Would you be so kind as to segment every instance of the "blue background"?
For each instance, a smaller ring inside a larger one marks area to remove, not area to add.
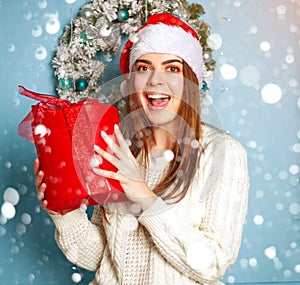
[[[212,27],[212,32],[221,35],[224,44],[213,53],[218,62],[212,87],[205,103],[216,110],[225,129],[242,143],[248,152],[251,183],[248,212],[241,249],[236,263],[222,279],[227,283],[258,284],[263,283],[276,284],[300,284],[300,200],[299,177],[300,127],[299,121],[300,45],[300,0],[265,0],[261,1],[223,0],[201,0],[207,13],[204,17]],[[72,5],[62,0],[22,0],[16,1],[0,0],[0,85],[1,89],[0,122],[0,265],[0,284],[86,284],[93,278],[93,274],[78,268],[67,261],[56,245],[53,237],[54,227],[46,212],[40,209],[35,193],[32,165],[36,154],[33,145],[17,135],[17,126],[28,112],[33,101],[19,96],[17,92],[17,84],[21,84],[32,90],[43,93],[55,94],[53,71],[50,64],[64,28],[77,13],[80,7],[89,1],[77,0]],[[17,193],[19,200],[14,203],[15,215],[10,219],[5,218],[4,204],[8,201],[5,193]],[[61,27],[52,35],[45,27],[55,16]],[[275,91],[265,91],[264,86],[271,83],[279,86],[279,96]],[[224,72],[223,68],[229,65],[234,72]],[[270,104],[270,99],[274,98],[278,95],[277,102]],[[46,53],[41,53],[41,46]]]

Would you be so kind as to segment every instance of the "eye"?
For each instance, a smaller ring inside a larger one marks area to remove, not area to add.
[[[148,71],[150,69],[145,65],[140,65],[136,67],[137,71],[142,72]]]
[[[181,68],[175,65],[172,65],[167,67],[167,71],[174,73],[178,73],[181,72]]]

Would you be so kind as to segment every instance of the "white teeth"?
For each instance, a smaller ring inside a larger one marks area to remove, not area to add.
[[[147,96],[148,98],[153,99],[161,99],[168,98],[170,97],[166,95],[156,94],[151,94]]]

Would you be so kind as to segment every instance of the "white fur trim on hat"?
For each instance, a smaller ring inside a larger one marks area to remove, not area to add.
[[[171,54],[180,57],[186,62],[196,75],[200,85],[202,81],[202,73],[203,57],[202,48],[198,40],[189,33],[179,27],[160,23],[153,25],[149,25],[140,30],[132,39],[133,43],[130,54],[130,61],[129,70],[132,71],[132,68],[135,61],[141,56],[148,53],[158,53]]]

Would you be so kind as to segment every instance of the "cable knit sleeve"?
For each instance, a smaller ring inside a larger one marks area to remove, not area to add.
[[[139,221],[149,232],[158,250],[171,265],[174,269],[189,278],[202,283],[209,283],[219,280],[236,260],[241,243],[243,226],[247,209],[249,183],[246,152],[240,144],[229,136],[216,144],[208,144],[201,159],[199,179],[198,188],[192,187],[188,190],[198,194],[196,199],[194,194],[187,198],[185,196],[187,208],[181,207],[182,201],[175,205],[168,205],[159,198],[156,203],[139,217]],[[195,217],[200,217],[197,223]]]
[[[75,210],[64,215],[50,215],[56,227],[55,236],[56,241],[59,247],[68,259],[73,263],[88,270],[96,271],[99,266],[102,257],[105,244],[105,235],[102,223],[102,211],[101,206],[95,206],[91,220],[89,220],[86,212],[80,209]]]

